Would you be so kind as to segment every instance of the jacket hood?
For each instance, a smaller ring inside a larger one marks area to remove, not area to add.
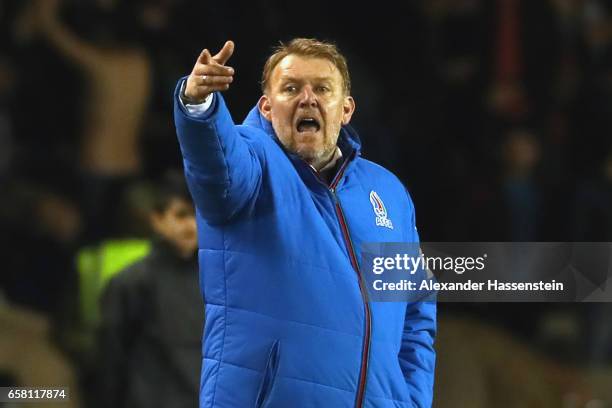
[[[344,125],[341,129],[340,135],[338,139],[338,145],[345,155],[349,152],[356,151],[357,155],[359,155],[361,150],[361,142],[357,133],[353,127],[349,125]],[[257,128],[262,130],[275,140],[280,143],[273,129],[272,125],[260,112],[257,105],[255,105],[248,114],[243,123],[243,125]]]

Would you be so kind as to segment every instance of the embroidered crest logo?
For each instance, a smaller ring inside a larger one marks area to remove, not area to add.
[[[387,211],[382,200],[375,191],[370,191],[370,201],[373,207],[374,212],[376,216],[375,222],[377,226],[385,227],[393,230],[393,225],[391,221],[388,217]]]

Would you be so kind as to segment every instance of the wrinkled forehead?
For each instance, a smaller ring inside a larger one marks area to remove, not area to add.
[[[302,56],[291,54],[283,58],[274,68],[271,75],[271,82],[274,84],[290,80],[326,80],[342,84],[342,77],[339,71],[333,62],[325,58]]]

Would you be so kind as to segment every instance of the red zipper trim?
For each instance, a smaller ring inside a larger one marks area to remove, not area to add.
[[[355,404],[356,408],[362,408],[364,399],[369,359],[371,331],[371,311],[367,292],[362,278],[349,231],[340,202],[335,193],[335,189],[343,175],[347,165],[353,157],[349,157],[343,164],[335,178],[330,185],[329,188],[334,198],[336,211],[348,250],[351,263],[357,275],[361,295],[364,303],[365,325],[365,335],[362,350],[362,355],[359,379]]]
[[[335,190],[345,171],[348,163],[353,159],[356,153],[354,152],[342,165],[329,187],[320,176],[317,171],[312,170],[319,181],[329,189],[334,199],[336,211],[349,254],[350,261],[357,275],[360,291],[364,304],[365,326],[365,335],[362,350],[362,358],[360,368],[360,372],[355,405],[356,408],[362,408],[365,394],[365,390],[369,360],[371,329],[371,311],[367,292],[362,279],[354,249],[346,221],[339,200],[336,195]]]
[[[343,163],[335,177],[332,181],[330,185],[328,187],[332,192],[332,194],[335,194],[334,191],[336,187],[341,179],[345,171],[348,164],[354,157],[356,153],[353,152]],[[321,177],[320,177],[318,172],[315,171],[315,173],[319,179],[320,180],[322,181]]]
[[[364,302],[365,324],[365,334],[362,351],[362,357],[360,369],[360,374],[355,407],[361,408],[363,405],[369,358],[371,329],[371,312],[367,294],[362,280],[354,250],[342,209],[336,198],[336,211],[339,219],[344,237],[349,249],[349,256],[353,267],[357,275],[361,295]]]

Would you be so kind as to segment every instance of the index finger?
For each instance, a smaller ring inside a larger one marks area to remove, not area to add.
[[[226,41],[226,42],[223,47],[216,55],[212,57],[213,60],[222,65],[224,65],[231,56],[233,53],[234,49],[234,45],[233,41],[229,40],[231,41]]]

